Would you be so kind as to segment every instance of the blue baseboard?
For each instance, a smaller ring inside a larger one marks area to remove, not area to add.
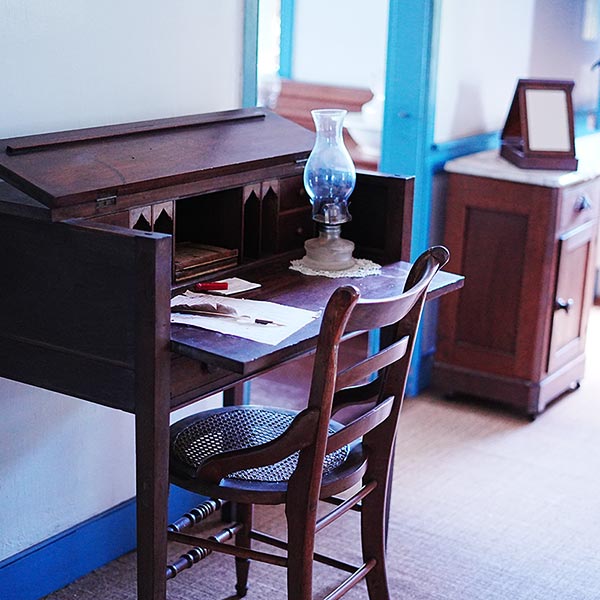
[[[135,499],[131,499],[28,549],[0,562],[0,599],[5,600],[37,600],[65,586],[92,571],[134,549],[136,544],[135,527]],[[170,491],[169,506],[169,519],[173,520],[188,510],[200,501],[200,497],[172,486]]]
[[[498,148],[500,144],[500,131],[495,131],[435,144],[431,148],[428,158],[429,165],[433,172],[437,172],[442,170],[445,162],[458,157],[490,149]]]

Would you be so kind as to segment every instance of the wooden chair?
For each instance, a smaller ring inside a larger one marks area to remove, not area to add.
[[[288,599],[303,600],[311,599],[313,559],[351,572],[348,578],[325,598],[330,600],[339,598],[365,577],[370,600],[389,599],[385,560],[386,517],[393,447],[413,348],[428,285],[437,271],[446,263],[449,253],[440,245],[423,253],[412,266],[402,295],[387,300],[362,299],[354,286],[342,286],[332,294],[324,313],[317,346],[307,407],[299,412],[262,406],[223,407],[187,417],[171,427],[171,481],[177,485],[212,498],[170,526],[169,539],[197,546],[166,569],[168,579],[215,550],[236,556],[237,595],[246,595],[249,558],[287,567]],[[363,564],[356,568],[332,558],[314,553],[315,534],[352,508],[360,508]],[[382,328],[381,350],[338,372],[338,348],[343,335]],[[253,504],[284,504],[287,523],[288,543],[252,529]],[[201,538],[183,531],[220,506],[224,500],[234,502],[238,521],[210,538]],[[346,425],[333,421],[331,415],[353,404],[361,408]],[[287,557],[251,549],[251,540],[258,540],[287,550]],[[318,500],[327,500],[336,506],[326,515],[317,519]],[[348,500],[335,497],[359,482],[361,487]],[[234,537],[235,544],[224,543]]]

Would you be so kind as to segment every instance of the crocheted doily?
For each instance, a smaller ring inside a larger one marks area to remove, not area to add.
[[[359,278],[373,275],[377,275],[381,273],[381,266],[367,259],[354,259],[354,265],[348,269],[340,270],[316,270],[309,267],[304,264],[302,259],[292,260],[290,264],[290,269],[297,271],[305,275],[316,276],[323,276],[331,278],[346,278],[350,277]]]

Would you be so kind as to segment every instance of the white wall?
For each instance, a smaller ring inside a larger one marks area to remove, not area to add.
[[[228,109],[240,106],[241,92],[243,0],[216,2],[209,0],[103,0],[99,2],[76,0],[0,0],[0,137]],[[130,415],[0,378],[1,417],[0,424],[0,560],[95,515],[134,495],[133,419]]]
[[[103,0],[98,2],[75,0],[0,0],[0,72],[1,76],[0,137],[71,128],[235,108],[240,105],[241,47],[243,20],[243,0],[216,2],[208,0]]]
[[[600,3],[596,0],[537,0],[534,17],[534,30],[530,56],[529,73],[531,77],[544,78],[571,79],[575,81],[575,87],[573,91],[573,100],[576,107],[597,107],[597,102],[600,73],[598,69],[592,70],[592,66],[600,57],[600,43],[597,23],[591,39],[584,39],[585,11],[586,5],[598,15],[600,11]]]
[[[597,101],[599,71],[591,71],[591,66],[600,56],[599,39],[583,40],[585,0],[457,0],[442,0],[435,133],[435,142],[441,142],[502,129],[519,78],[571,79],[575,81],[573,99],[576,108],[594,107]]]
[[[294,30],[294,52],[292,70],[294,79],[307,82],[354,87],[370,87],[384,77],[387,45],[388,0],[371,0],[367,3],[362,0],[296,0]]]
[[[573,97],[576,108],[594,107],[597,102],[600,70],[592,71],[590,66],[600,58],[600,45],[596,35],[591,41],[583,38],[586,3],[598,10],[597,0],[441,0],[441,8],[435,139],[438,143],[502,129],[518,78],[572,79],[576,83]],[[296,0],[294,35],[293,77],[300,81],[356,87],[368,87],[385,73],[388,17],[388,0],[373,0],[366,5],[362,0]]]

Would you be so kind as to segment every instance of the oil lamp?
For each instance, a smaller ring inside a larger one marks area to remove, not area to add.
[[[301,263],[314,270],[339,270],[351,268],[355,262],[352,256],[354,243],[341,237],[341,225],[351,220],[351,216],[348,210],[348,199],[354,189],[356,181],[356,172],[354,164],[344,144],[342,134],[343,120],[348,111],[341,109],[320,109],[311,111],[316,128],[316,142],[305,166],[304,175],[304,186],[310,198],[312,206],[312,218],[317,223],[319,236],[305,241],[306,254]]]

